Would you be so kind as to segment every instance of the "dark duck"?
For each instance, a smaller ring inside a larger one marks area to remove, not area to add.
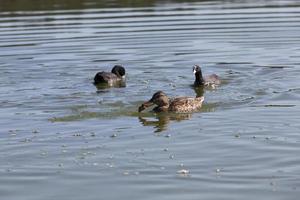
[[[104,84],[110,87],[116,87],[125,86],[125,69],[123,66],[119,65],[115,65],[112,69],[111,72],[103,72],[105,71],[99,72],[97,73],[94,78],[94,83],[95,85]]]
[[[195,87],[208,86],[213,87],[213,88],[222,83],[218,75],[214,74],[213,74],[206,76],[203,77],[202,72],[202,71],[199,65],[194,65],[193,67],[193,71],[195,75],[195,79],[194,84]]]
[[[165,93],[161,91],[157,91],[152,97],[149,101],[145,102],[139,107],[138,111],[140,112],[151,106],[155,104],[158,105],[152,110],[155,112],[167,112],[184,113],[188,113],[196,111],[202,107],[202,104],[204,100],[204,97],[195,97],[197,98],[191,97],[178,97],[171,99],[169,99]]]

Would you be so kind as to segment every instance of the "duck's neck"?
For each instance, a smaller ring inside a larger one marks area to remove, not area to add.
[[[155,112],[165,112],[169,110],[169,101],[168,97],[165,96],[165,97],[159,99],[159,100],[156,105],[158,106],[153,109]]]
[[[205,82],[203,76],[202,77],[202,73],[203,72],[199,71],[195,73],[195,80],[194,85],[198,86],[202,85],[200,86],[204,85]]]
[[[164,105],[166,106],[158,106],[153,109],[153,111],[158,112],[167,112],[169,108],[169,105]]]

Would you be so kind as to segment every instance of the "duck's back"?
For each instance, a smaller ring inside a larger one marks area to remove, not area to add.
[[[219,76],[215,74],[212,74],[207,76],[203,79],[205,80],[205,85],[219,85],[221,82]]]
[[[115,82],[120,80],[120,78],[115,74],[110,72],[106,72],[102,71],[104,72],[98,72],[95,76],[94,78],[94,82],[95,84],[106,83],[110,85],[115,83]]]
[[[202,104],[204,100],[204,99],[203,95],[202,97],[196,97],[198,98],[190,97],[179,97],[171,100],[171,102],[169,107],[169,111],[181,113],[186,113],[195,111],[201,108]]]

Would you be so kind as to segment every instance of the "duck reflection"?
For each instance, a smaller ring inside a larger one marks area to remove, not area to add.
[[[94,84],[97,89],[97,93],[106,92],[107,92],[110,90],[108,89],[112,87],[112,86],[108,84],[109,83],[101,83],[97,84]],[[119,88],[126,87],[126,82],[124,81],[120,81],[115,83],[114,84],[113,86],[115,88]]]
[[[196,95],[196,99],[198,97],[200,97],[204,96],[205,91],[204,86],[201,86],[197,87],[193,87],[194,91]]]
[[[155,117],[147,117],[139,116],[138,118],[142,125],[145,126],[152,126],[156,129],[155,130],[154,132],[158,133],[167,130],[168,126],[168,125],[171,121],[175,121],[178,122],[183,120],[187,120],[191,118],[193,114],[189,113],[158,113],[160,114],[156,114]]]

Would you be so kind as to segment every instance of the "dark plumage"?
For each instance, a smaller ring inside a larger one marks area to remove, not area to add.
[[[164,92],[160,91],[157,91],[152,97],[149,101],[145,102],[139,107],[138,111],[140,112],[152,105],[155,104],[158,106],[153,109],[154,112],[165,112],[169,111],[179,113],[187,113],[195,111],[201,108],[204,98],[203,96],[194,98],[195,97],[178,97],[171,99],[168,98]]]
[[[220,84],[221,82],[220,77],[215,74],[213,74],[203,77],[201,69],[199,65],[194,65],[193,67],[193,71],[195,75],[195,80],[194,85],[195,87],[204,86],[210,86],[215,87],[215,86]]]
[[[112,72],[103,72],[105,71],[99,72],[97,73],[94,78],[94,83],[95,85],[100,84],[106,84],[111,87],[116,86],[120,86],[122,82],[123,84],[125,81],[125,69],[123,66],[119,65],[115,65],[111,71]]]

